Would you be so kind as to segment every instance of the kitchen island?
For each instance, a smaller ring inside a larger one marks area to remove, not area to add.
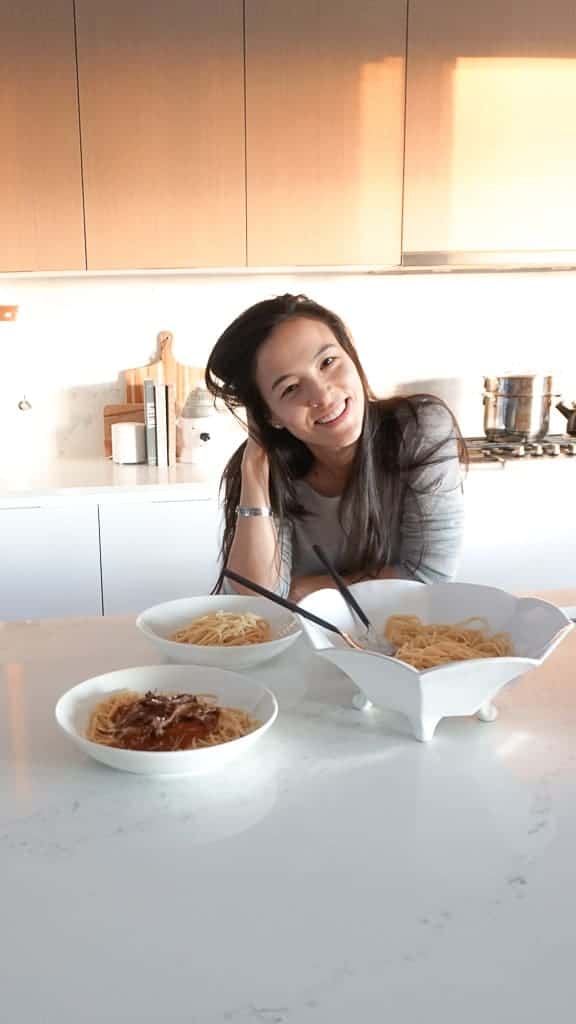
[[[573,888],[576,857],[576,633],[572,633],[544,665],[499,695],[499,720],[485,725],[472,718],[442,720],[432,744],[420,744],[409,736],[401,717],[374,710],[365,714],[351,708],[352,683],[298,641],[288,656],[252,673],[276,692],[281,708],[277,723],[243,759],[206,778],[149,778],[113,771],[84,757],[56,727],[53,709],[58,696],[81,679],[118,668],[159,662],[157,654],[136,630],[131,616],[0,623],[0,863],[3,945],[1,980],[3,1019],[19,1024],[95,1024],[137,1021],[141,1024],[364,1024],[441,1021],[445,1024],[570,1020],[574,1003],[573,956],[576,940]],[[562,602],[576,607],[576,592],[565,592]]]

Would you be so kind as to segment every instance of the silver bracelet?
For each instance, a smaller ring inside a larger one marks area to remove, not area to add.
[[[259,506],[255,507],[243,506],[237,506],[236,513],[237,517],[270,517],[273,515],[271,507],[267,506]]]

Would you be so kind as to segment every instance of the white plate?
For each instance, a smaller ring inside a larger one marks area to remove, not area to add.
[[[89,756],[116,769],[151,775],[199,775],[218,769],[229,761],[241,755],[260,739],[276,719],[278,711],[277,701],[272,693],[261,685],[234,673],[215,668],[191,666],[164,665],[137,667],[116,671],[88,679],[69,690],[58,701],[55,712],[57,722],[74,743]],[[134,751],[105,746],[85,739],[85,734],[91,713],[97,703],[113,692],[127,689],[142,693],[153,689],[159,692],[210,693],[218,697],[222,705],[247,711],[262,723],[258,729],[241,738],[211,747],[169,752]]]
[[[233,670],[254,667],[279,655],[292,645],[301,634],[300,620],[294,614],[264,598],[239,595],[210,595],[180,599],[156,605],[143,611],[137,618],[136,626],[162,653],[166,660],[175,663],[209,665]],[[271,626],[272,640],[263,643],[243,646],[218,647],[179,643],[169,639],[170,635],[200,616],[219,610],[236,613],[253,612],[268,620]]]

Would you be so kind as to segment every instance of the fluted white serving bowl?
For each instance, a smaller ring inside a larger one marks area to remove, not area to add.
[[[299,619],[291,612],[263,598],[241,595],[210,595],[179,599],[156,605],[143,611],[136,619],[136,626],[161,652],[166,661],[183,664],[197,664],[235,670],[254,667],[275,657],[292,645],[302,632]],[[259,615],[268,620],[271,626],[272,640],[263,643],[243,646],[206,646],[181,643],[168,639],[174,632],[200,616],[218,610],[236,613],[251,612]]]
[[[543,662],[574,626],[560,609],[544,600],[518,597],[500,589],[465,583],[431,584],[400,580],[376,580],[354,584],[350,589],[378,632],[382,633],[388,617],[395,614],[415,614],[426,623],[453,624],[473,616],[480,616],[487,620],[490,632],[508,631],[515,651],[515,656],[460,661],[421,671],[385,654],[351,649],[335,634],[302,619],[303,628],[317,654],[330,661],[349,676],[366,700],[355,698],[356,706],[369,706],[368,702],[405,714],[415,737],[423,742],[432,739],[438,722],[444,717],[478,714],[483,721],[492,721],[497,715],[491,701],[502,688]],[[301,606],[333,623],[357,638],[362,635],[362,630],[337,590],[325,589],[311,594],[300,602]]]
[[[136,667],[110,672],[81,682],[62,695],[56,705],[55,714],[57,722],[73,743],[89,756],[113,768],[139,774],[156,775],[202,775],[215,770],[243,754],[259,740],[276,719],[278,712],[277,700],[269,690],[243,676],[216,668],[193,666],[162,665]],[[127,750],[95,743],[85,737],[91,712],[99,702],[119,690],[130,690],[142,693],[152,690],[161,693],[210,693],[218,697],[221,705],[246,711],[262,723],[259,727],[245,736],[215,746],[169,752]]]

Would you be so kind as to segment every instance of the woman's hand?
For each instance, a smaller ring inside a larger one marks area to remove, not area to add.
[[[294,576],[291,581],[289,596],[291,600],[297,602],[304,599],[309,594],[320,589],[336,589],[336,585],[329,575],[319,575]],[[343,577],[344,581],[347,585],[355,581],[350,577]]]
[[[325,575],[308,575],[306,576],[297,576],[292,578],[289,595],[290,599],[296,602],[303,600],[309,594],[320,589],[336,589],[336,585],[331,576]],[[364,580],[397,578],[398,574],[394,567],[386,567],[375,576],[369,576],[363,573],[345,574],[341,577],[347,586]]]
[[[247,418],[248,440],[243,454],[241,467],[242,479],[242,486],[240,503],[250,505],[269,505],[270,501],[269,492],[269,474],[270,470],[268,454],[260,442],[257,428],[249,412]]]

